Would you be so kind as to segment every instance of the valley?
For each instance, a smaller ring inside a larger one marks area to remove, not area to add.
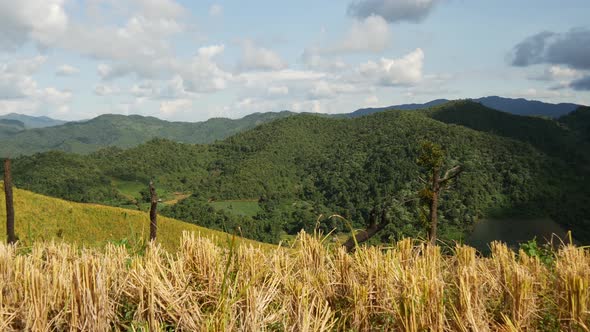
[[[74,201],[97,203],[145,211],[149,205],[145,197],[148,180],[155,179],[161,201],[161,214],[191,223],[232,233],[239,229],[243,236],[260,241],[275,243],[303,229],[310,233],[319,227],[323,232],[350,233],[350,228],[363,229],[376,214],[382,214],[389,224],[370,243],[388,243],[407,236],[426,238],[426,228],[423,223],[424,203],[417,199],[424,171],[415,163],[421,141],[431,141],[445,148],[445,165],[462,164],[466,170],[443,196],[440,210],[441,240],[446,241],[463,241],[479,220],[492,216],[506,217],[551,218],[582,242],[589,240],[588,204],[580,204],[589,199],[586,182],[588,172],[588,140],[557,120],[519,116],[497,111],[471,101],[455,101],[422,110],[384,111],[362,117],[336,118],[307,114],[293,115],[265,123],[211,144],[187,144],[159,138],[129,149],[111,147],[83,155],[55,151],[16,158],[14,162],[15,184],[21,188]],[[410,201],[402,204],[389,204],[390,199]],[[335,214],[344,217],[350,225],[336,218],[327,218]]]

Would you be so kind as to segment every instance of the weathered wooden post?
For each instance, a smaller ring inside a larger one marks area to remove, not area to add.
[[[7,241],[10,244],[16,243],[17,239],[15,234],[14,211],[13,194],[12,187],[11,164],[10,158],[6,158],[4,162],[4,185],[6,208],[6,213],[7,221],[6,219]]]
[[[155,241],[157,234],[157,209],[158,199],[155,188],[154,187],[153,181],[150,181],[149,187],[150,195],[151,206],[150,207],[150,241]]]

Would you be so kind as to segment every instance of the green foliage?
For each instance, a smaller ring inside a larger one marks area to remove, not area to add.
[[[549,243],[547,243],[540,245],[537,242],[536,237],[524,243],[520,243],[520,249],[524,251],[529,257],[537,257],[543,263],[547,266],[552,266],[555,261],[555,253],[553,249]]]
[[[469,230],[474,221],[493,212],[496,216],[516,212],[533,216],[549,216],[572,230],[579,239],[590,239],[590,197],[587,170],[584,166],[570,167],[588,154],[567,136],[562,137],[563,128],[550,120],[515,116],[491,110],[473,102],[454,102],[425,111],[389,111],[353,119],[301,115],[282,118],[209,145],[182,144],[158,138],[128,150],[112,147],[84,156],[54,152],[15,159],[14,180],[17,186],[77,201],[89,201],[122,206],[129,203],[129,196],[139,197],[139,192],[122,194],[116,185],[123,183],[146,183],[153,178],[158,184],[158,189],[168,192],[196,193],[191,197],[162,211],[168,215],[204,226],[235,232],[260,240],[275,241],[284,233],[295,234],[302,229],[313,231],[320,215],[319,227],[324,230],[348,231],[337,219],[324,218],[336,213],[351,221],[354,228],[365,227],[375,212],[384,210],[390,223],[376,240],[386,243],[403,236],[423,237],[422,206],[418,200],[392,205],[384,204],[394,198],[418,198],[422,184],[417,180],[422,170],[416,162],[426,148],[435,157],[431,160],[422,159],[421,164],[465,165],[465,172],[451,184],[452,189],[442,192],[439,215],[441,237],[456,239]],[[208,201],[237,201],[259,200],[260,212],[239,213],[242,208],[232,203],[232,211],[227,205],[222,209],[213,208]],[[563,151],[576,151],[569,158]],[[424,141],[434,142],[425,147]]]
[[[279,239],[280,229],[272,220],[263,220],[246,216],[228,213],[222,210],[218,210],[196,197],[192,196],[174,205],[165,207],[159,211],[161,214],[207,228],[214,229],[260,241],[271,243],[277,243]]]
[[[419,156],[417,160],[418,165],[424,167],[428,169],[437,169],[443,166],[445,159],[445,153],[440,145],[434,143],[430,141],[423,141],[420,145],[420,149]]]
[[[57,126],[24,130],[23,129],[7,131],[0,125],[0,137],[3,141],[0,145],[0,157],[8,156],[29,155],[34,153],[55,150],[85,154],[93,152],[106,147],[116,147],[127,148],[139,145],[157,137],[188,143],[210,143],[251,128],[261,123],[284,117],[291,116],[291,112],[280,112],[278,113],[256,113],[237,120],[218,118],[196,123],[180,122],[170,122],[151,117],[145,117],[137,115],[128,116],[109,114],[100,116],[91,120],[80,122],[72,122]]]

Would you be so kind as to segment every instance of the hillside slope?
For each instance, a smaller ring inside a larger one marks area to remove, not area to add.
[[[24,244],[30,244],[34,241],[48,241],[54,239],[89,246],[101,246],[109,241],[139,245],[149,237],[149,218],[148,213],[100,205],[76,203],[46,196],[15,188],[14,193],[16,234]],[[232,235],[190,224],[174,219],[158,216],[158,236],[157,240],[166,249],[177,249],[183,231],[194,232],[203,236],[213,238],[218,244],[227,244]],[[6,216],[4,195],[0,195],[0,220],[5,220]],[[237,243],[264,245],[256,242],[237,237]],[[6,234],[5,222],[0,222],[0,233]],[[0,189],[3,193],[3,183],[0,182]]]
[[[125,148],[134,147],[156,137],[169,139],[174,141],[188,143],[210,143],[237,133],[254,127],[259,124],[292,115],[288,112],[269,113],[252,114],[240,119],[235,120],[222,118],[215,118],[202,122],[191,123],[187,122],[170,122],[151,117],[147,117],[136,115],[127,116],[121,115],[103,115],[84,122],[73,122],[58,126],[25,130],[4,138],[0,143],[0,157],[7,156],[29,155],[34,153],[54,150],[85,154],[110,146]]]
[[[441,230],[450,238],[460,238],[478,218],[493,215],[549,216],[582,237],[589,238],[588,195],[584,185],[585,167],[573,168],[562,152],[572,148],[568,140],[552,139],[555,144],[538,144],[527,136],[514,135],[499,122],[492,122],[498,129],[471,128],[434,119],[432,111],[388,111],[353,119],[332,118],[303,114],[273,121],[211,145],[189,145],[158,139],[128,150],[110,148],[85,156],[54,152],[16,159],[14,163],[14,181],[24,188],[73,200],[119,205],[130,204],[118,196],[112,181],[135,181],[140,187],[153,178],[160,189],[193,194],[165,212],[170,216],[224,230],[229,225],[241,225],[245,235],[262,240],[265,234],[276,234],[276,228],[292,235],[302,228],[312,232],[319,215],[329,216],[336,213],[350,220],[355,227],[362,227],[379,212],[392,221],[381,240],[385,242],[401,236],[422,236],[424,206],[417,201],[392,207],[387,202],[393,198],[403,199],[415,197],[421,186],[419,177],[424,171],[416,163],[421,141],[430,140],[443,146],[447,153],[446,168],[460,163],[467,169],[443,198],[440,208]],[[235,221],[210,212],[209,201],[230,201],[245,200],[259,204],[256,215]],[[447,103],[436,110],[438,115],[473,111],[472,115],[484,118],[505,114],[469,101]],[[545,123],[536,118],[514,116],[536,137],[546,129]],[[319,225],[326,230],[333,228],[347,232],[344,222],[324,219]],[[560,135],[561,131],[547,131],[547,135]],[[515,127],[516,134],[523,129]]]

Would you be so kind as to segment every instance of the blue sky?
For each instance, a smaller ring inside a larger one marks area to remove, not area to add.
[[[285,110],[333,113],[349,112],[362,107],[429,101],[438,98],[452,99],[498,95],[556,102],[590,103],[590,27],[587,21],[590,5],[589,1],[410,0],[244,1],[107,0],[0,0],[0,114],[14,112],[73,120],[90,118],[105,113],[151,115],[170,120],[197,121],[219,116],[235,118],[254,112]]]

